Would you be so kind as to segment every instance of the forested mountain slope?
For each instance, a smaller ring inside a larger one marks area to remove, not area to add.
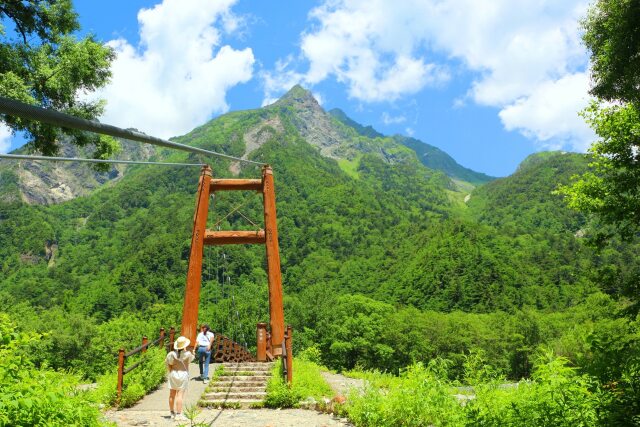
[[[476,310],[484,311],[531,305],[557,308],[571,304],[597,286],[581,271],[593,261],[591,252],[574,236],[582,220],[562,206],[552,190],[586,165],[581,155],[552,155],[526,164],[511,177],[492,182],[472,193],[468,210],[451,204],[447,195],[452,183],[444,174],[422,166],[412,151],[389,138],[369,138],[323,111],[306,90],[297,87],[268,108],[227,114],[177,139],[181,142],[271,163],[276,173],[279,222],[286,291],[295,293],[316,285],[339,293],[356,292],[426,308]],[[117,184],[85,197],[52,207],[31,207],[17,201],[3,203],[0,253],[3,265],[2,289],[15,298],[50,305],[65,297],[106,318],[124,309],[140,309],[146,302],[180,298],[198,170],[135,167]],[[256,248],[231,248],[240,259],[233,266],[246,281],[262,281],[262,252]],[[258,177],[258,169],[224,161],[214,161],[214,176],[244,175]],[[229,209],[235,201],[225,193],[216,202],[217,216]],[[173,160],[195,160],[197,156],[163,152],[158,154]],[[246,211],[255,218],[259,217],[259,201],[255,196]],[[224,226],[234,228],[244,225],[241,216],[232,215]],[[52,256],[47,246],[54,242],[58,246],[55,263],[45,262]],[[22,281],[39,282],[38,286],[25,286]],[[106,303],[110,309],[97,307]]]
[[[575,235],[583,220],[563,207],[551,190],[585,165],[581,155],[551,155],[526,164],[511,177],[497,180],[475,190],[467,206],[451,202],[452,180],[442,172],[427,168],[418,159],[415,152],[389,137],[370,137],[325,113],[306,91],[296,88],[280,101],[263,109],[228,113],[180,137],[176,141],[272,164],[274,168],[287,321],[298,330],[297,347],[322,343],[334,366],[351,366],[361,356],[331,347],[336,335],[334,310],[339,307],[352,314],[352,305],[366,316],[391,315],[394,307],[412,306],[422,310],[482,312],[513,312],[526,309],[561,310],[583,301],[601,286],[602,271],[615,280],[638,266],[631,246],[618,246],[615,256],[601,257]],[[150,313],[176,325],[184,287],[198,173],[197,168],[134,166],[115,183],[69,201],[48,206],[26,204],[19,198],[4,199],[0,205],[0,309],[13,313],[33,329],[43,331],[70,315],[90,330],[103,322]],[[201,314],[223,332],[231,324],[226,313],[237,301],[242,335],[252,338],[256,322],[268,319],[264,249],[258,246],[236,246],[220,249],[206,248]],[[253,194],[221,194],[215,198],[209,224],[213,224],[242,202],[244,215],[260,223],[261,199]],[[155,156],[173,161],[210,161],[215,177],[259,177],[257,167],[161,150]],[[234,214],[220,221],[221,229],[252,229],[242,216]],[[398,366],[403,357],[384,361],[376,356],[366,356],[369,365]],[[232,279],[232,286],[224,290],[216,283],[222,268]],[[74,352],[70,344],[56,343],[47,354]],[[620,264],[625,258],[628,265],[622,270]]]

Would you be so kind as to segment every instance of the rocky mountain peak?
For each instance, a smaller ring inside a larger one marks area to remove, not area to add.
[[[322,110],[322,108],[316,99],[315,99],[310,91],[297,84],[291,88],[288,92],[281,97],[274,105],[284,106],[289,105],[296,107],[319,109]]]
[[[331,117],[320,105],[310,92],[299,85],[295,85],[284,95],[276,102],[267,108],[279,110],[286,110],[293,109],[295,113],[290,116],[293,123],[304,138],[311,144],[319,147],[322,154],[328,157],[337,158],[341,156],[334,152],[346,137],[334,124]]]

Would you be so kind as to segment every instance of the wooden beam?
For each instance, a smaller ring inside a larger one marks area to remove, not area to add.
[[[186,337],[191,341],[189,347],[193,348],[196,344],[196,339],[201,283],[203,250],[204,246],[203,242],[206,229],[206,224],[209,208],[209,195],[210,183],[212,172],[209,166],[203,167],[196,199],[196,205],[191,246],[185,291],[185,295],[182,320],[181,335]]]
[[[212,179],[210,192],[225,191],[234,191],[238,190],[251,191],[262,191],[262,179]]]
[[[214,231],[208,230],[205,232],[204,243],[206,245],[216,245],[239,244],[264,244],[266,239],[264,230],[254,231]]]
[[[282,355],[282,344],[284,340],[284,322],[283,301],[282,280],[281,276],[276,211],[276,205],[273,172],[270,166],[263,167],[263,192],[264,220],[266,236],[266,252],[268,276],[271,342],[273,355],[277,357]]]

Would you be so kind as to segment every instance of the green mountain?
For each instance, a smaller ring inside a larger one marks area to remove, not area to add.
[[[378,132],[371,126],[364,126],[356,122],[347,116],[345,112],[338,108],[333,109],[328,111],[328,113],[338,120],[346,125],[355,129],[359,134],[367,137],[372,138],[384,137],[384,135]]]
[[[421,162],[427,167],[434,170],[442,171],[448,176],[454,179],[467,182],[476,185],[480,185],[495,179],[485,174],[473,171],[458,164],[453,158],[443,151],[433,146],[413,138],[399,135],[395,135],[391,138],[414,151]],[[340,109],[335,108],[329,111],[332,116],[343,124],[352,128],[360,135],[373,139],[378,138],[385,138],[385,136],[374,129],[370,126],[363,126],[350,118]]]
[[[458,180],[465,181],[476,185],[480,185],[486,183],[495,179],[495,178],[487,175],[464,167],[457,163],[453,158],[443,151],[436,147],[432,146],[414,138],[397,135],[393,138],[400,143],[414,150],[423,164],[429,168],[442,171],[449,176]]]
[[[511,177],[495,180],[474,190],[466,205],[449,175],[425,166],[414,150],[389,137],[369,135],[324,111],[307,91],[297,86],[279,101],[262,109],[227,113],[176,139],[182,143],[269,163],[274,167],[287,322],[296,328],[296,351],[316,344],[332,367],[349,368],[361,362],[366,366],[393,369],[431,355],[448,354],[462,373],[463,356],[475,345],[499,354],[501,366],[513,376],[527,375],[531,367],[524,362],[534,349],[529,332],[519,330],[520,320],[504,331],[504,345],[492,348],[486,331],[505,313],[549,312],[567,310],[601,289],[617,296],[618,290],[609,284],[632,279],[639,268],[634,246],[620,245],[605,255],[593,251],[579,234],[585,220],[564,207],[552,189],[586,167],[583,155],[555,154],[533,156]],[[132,324],[178,324],[189,252],[195,193],[199,174],[198,168],[132,166],[116,180],[70,200],[48,205],[26,203],[22,197],[0,197],[0,311],[8,312],[26,330],[45,332],[57,327],[38,355],[54,368],[76,367],[91,376],[112,365],[111,355],[98,356],[70,330],[86,329],[88,342],[110,328],[129,332],[122,336],[136,336]],[[255,337],[255,322],[268,319],[264,248],[257,246],[232,246],[205,250],[201,313],[216,329],[239,339]],[[216,194],[209,222],[225,229],[252,229],[261,223],[261,199],[253,194]],[[217,177],[259,177],[256,166],[161,149],[153,154],[158,159],[181,162],[207,161]],[[452,333],[428,351],[418,351],[423,326],[413,319],[438,319],[431,310],[451,314],[451,327],[465,332]],[[482,339],[461,341],[453,348],[447,344],[465,336],[467,322],[475,322]],[[376,328],[389,323],[383,343]],[[15,175],[2,191],[21,184]],[[218,282],[221,277],[231,279],[223,288]],[[242,211],[226,215],[239,205]]]

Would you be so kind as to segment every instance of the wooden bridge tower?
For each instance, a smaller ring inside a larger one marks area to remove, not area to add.
[[[202,274],[202,262],[204,245],[253,244],[264,244],[266,249],[269,297],[270,329],[271,348],[274,356],[280,356],[285,335],[282,285],[276,216],[275,193],[272,168],[268,165],[263,167],[261,179],[213,179],[210,166],[204,166],[200,177],[197,197],[184,301],[181,333],[195,343],[196,338]],[[260,192],[263,196],[265,230],[256,231],[214,231],[206,229],[210,194],[222,191],[237,191],[239,190]]]

